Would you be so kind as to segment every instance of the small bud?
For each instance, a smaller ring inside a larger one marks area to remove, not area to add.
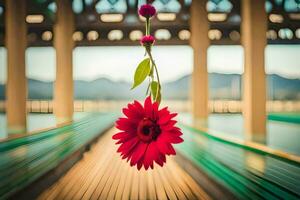
[[[155,7],[150,4],[145,4],[141,6],[139,10],[139,15],[140,15],[146,18],[150,18],[156,14],[156,11]]]
[[[149,46],[153,45],[155,41],[155,37],[151,35],[145,35],[147,36],[143,36],[140,41],[141,45],[145,46]]]

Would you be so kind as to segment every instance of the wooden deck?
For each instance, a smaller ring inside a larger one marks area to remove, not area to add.
[[[187,199],[211,199],[184,170],[178,166],[176,162],[171,158],[167,159],[167,164],[162,168],[156,165],[154,170],[143,170],[139,171],[134,167],[130,167],[128,163],[120,158],[119,154],[116,153],[116,146],[111,138],[112,134],[117,130],[111,129],[94,145],[90,151],[85,154],[82,160],[75,165],[62,177],[53,185],[41,194],[38,199],[161,199],[178,199],[182,200]]]

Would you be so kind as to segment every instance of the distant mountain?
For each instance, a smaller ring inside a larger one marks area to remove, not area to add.
[[[130,89],[131,83],[121,81],[117,82],[106,78],[100,78],[93,81],[82,81],[78,80],[74,81],[74,95],[76,99],[113,99],[117,100],[134,99],[132,98],[140,99],[145,96],[146,84],[143,85],[132,91]],[[242,84],[241,79],[241,75],[237,74],[228,74],[210,73],[209,75],[210,99],[240,99],[241,97]],[[300,79],[290,79],[282,77],[278,75],[273,74],[267,76],[268,93],[269,99],[284,100],[300,100]],[[179,99],[184,100],[188,98],[190,91],[191,75],[187,75],[177,80],[163,84],[163,90],[162,92],[165,99]],[[28,78],[29,96],[30,99],[51,99],[53,90],[53,82],[45,82]],[[0,84],[0,99],[4,99],[5,90],[5,86]]]
[[[269,88],[268,89],[269,98],[272,99],[279,99],[277,100],[288,99],[290,100],[295,99],[300,99],[300,79],[288,79],[275,74],[271,75],[269,75],[267,79]]]
[[[28,79],[29,99],[51,99],[53,95],[52,96],[53,87],[53,83],[51,82],[45,82],[33,79]]]
[[[209,76],[209,86],[210,90],[209,91],[211,100],[212,99],[240,99],[241,83],[241,75],[235,74],[228,74],[210,73]],[[165,98],[174,99],[187,99],[190,93],[191,75],[187,75],[173,82],[166,83],[163,87],[163,94]]]
[[[5,85],[1,84],[0,85],[0,100],[6,99],[5,98]]]

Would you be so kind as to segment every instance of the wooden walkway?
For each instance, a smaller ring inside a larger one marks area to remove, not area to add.
[[[119,154],[116,153],[116,146],[111,138],[112,134],[117,130],[111,129],[94,145],[90,151],[85,154],[82,160],[75,165],[57,182],[41,194],[38,199],[114,199],[157,199],[161,200],[168,199],[211,199],[186,172],[181,169],[172,158],[169,158],[166,165],[162,168],[155,164],[154,170],[143,170],[138,171],[135,167],[130,167],[128,163],[120,158]]]

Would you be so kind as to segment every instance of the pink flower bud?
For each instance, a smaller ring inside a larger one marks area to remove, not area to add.
[[[150,18],[156,14],[156,11],[155,7],[150,4],[145,4],[141,6],[139,10],[139,15],[140,15],[146,18]]]
[[[147,36],[143,36],[140,41],[141,45],[145,46],[146,44],[146,46],[153,45],[153,44],[155,41],[155,37],[154,37],[151,35],[145,35]]]

